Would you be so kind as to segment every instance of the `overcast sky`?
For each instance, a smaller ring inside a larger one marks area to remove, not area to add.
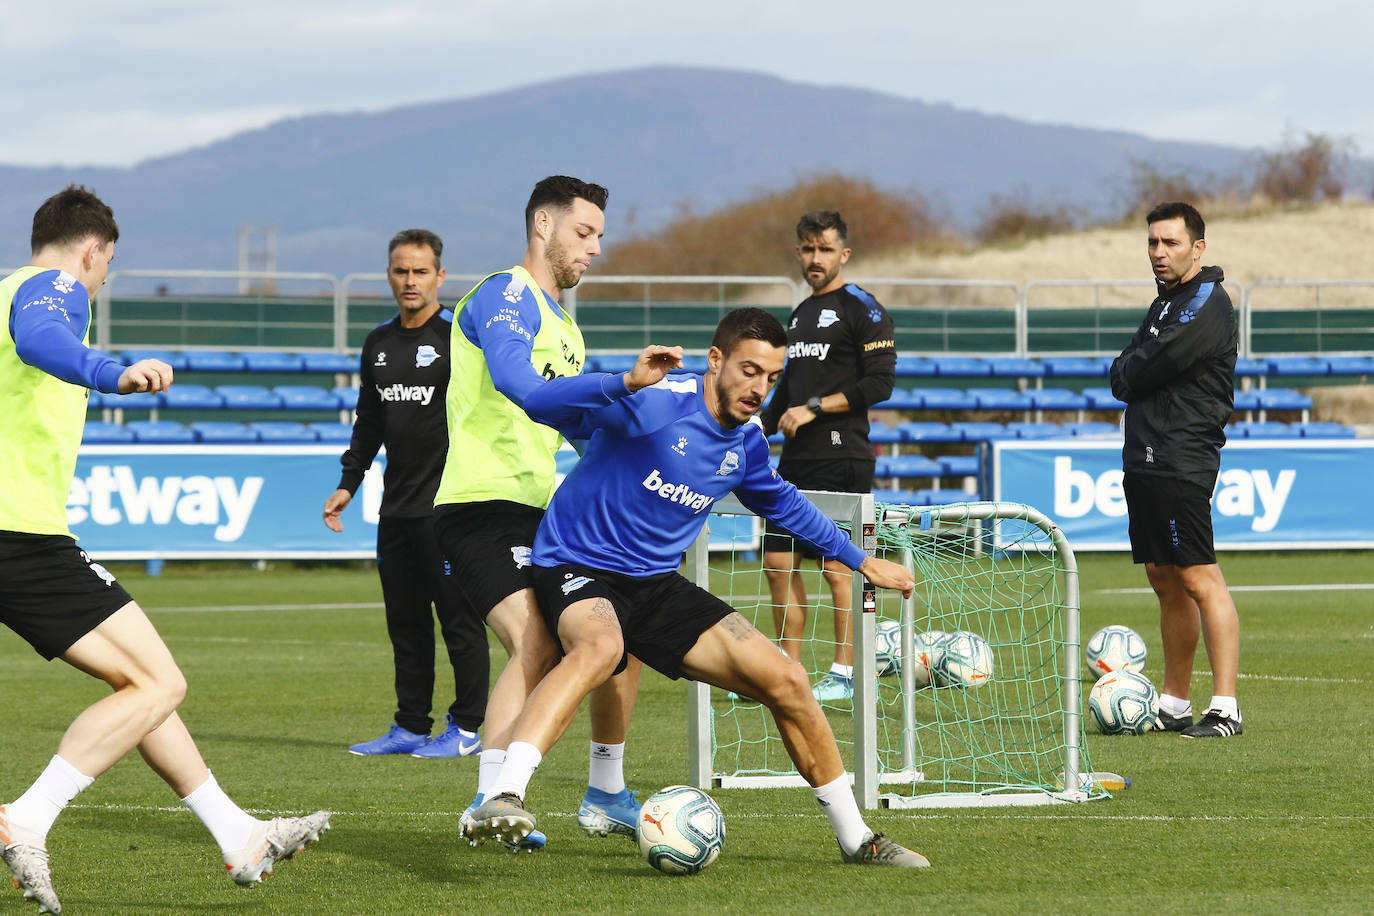
[[[572,74],[613,71],[653,64],[685,64],[761,71],[803,83],[852,86],[1033,121],[1130,130],[1155,137],[1273,148],[1306,130],[1350,138],[1364,155],[1374,155],[1374,66],[1368,44],[1374,33],[1374,5],[1353,0],[1217,0],[1159,5],[1077,0],[934,3],[915,0],[695,0],[689,3],[546,0],[240,0],[230,3],[189,0],[67,0],[55,3],[0,0],[4,25],[0,34],[0,164],[127,165],[209,142],[286,117],[328,111],[371,110],[486,93]]]

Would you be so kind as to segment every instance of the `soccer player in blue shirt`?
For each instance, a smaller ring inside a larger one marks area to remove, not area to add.
[[[830,726],[811,690],[806,671],[728,605],[678,574],[681,556],[706,524],[710,503],[732,492],[752,511],[779,522],[823,557],[836,558],[877,585],[911,594],[915,580],[904,566],[866,555],[848,535],[770,468],[768,444],[755,416],[784,365],[787,337],[779,321],[761,309],[731,311],[716,329],[704,378],[666,376],[681,363],[682,348],[646,347],[631,372],[558,379],[530,394],[523,404],[530,416],[588,444],[585,455],[554,495],[536,537],[533,554],[535,597],[565,656],[530,695],[514,727],[505,763],[489,797],[474,813],[473,835],[480,839],[521,835],[535,826],[522,798],[541,758],[566,729],[583,696],[625,665],[628,652],[672,679],[687,677],[760,700],[772,712],[787,750],[832,824],[845,862],[923,868],[929,861],[870,829],[859,811]]]

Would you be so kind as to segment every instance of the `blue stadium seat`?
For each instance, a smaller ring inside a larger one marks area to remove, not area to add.
[[[939,489],[932,488],[916,490],[917,505],[926,506],[937,506],[953,503],[979,500],[977,494],[972,494],[956,489]]]
[[[303,385],[280,385],[272,389],[281,399],[283,408],[288,409],[321,410],[335,411],[340,409],[339,399],[330,391],[313,386]]]
[[[358,373],[360,367],[358,356],[334,352],[309,352],[301,354],[302,365],[304,372],[346,374]]]
[[[966,394],[975,399],[978,409],[987,410],[1029,410],[1032,406],[1032,397],[1029,393],[1007,389],[974,387],[967,389]]]
[[[1281,376],[1301,375],[1305,376],[1318,375],[1328,375],[1331,367],[1325,358],[1306,356],[1276,356],[1267,358],[1270,375]]]
[[[1104,421],[1089,421],[1063,424],[1062,428],[1067,434],[1078,437],[1093,438],[1108,438],[1119,437],[1123,434],[1118,424]]]
[[[230,421],[195,421],[189,425],[197,440],[204,443],[227,443],[231,444],[252,443],[260,441],[261,436],[257,431],[242,423]]]
[[[1242,421],[1232,424],[1225,429],[1229,438],[1269,439],[1274,438],[1286,439],[1300,437],[1301,433],[1298,424],[1291,425],[1287,423],[1273,421],[1257,422]]]
[[[163,395],[163,406],[168,408],[191,409],[217,409],[224,407],[224,397],[206,385],[175,383]]]
[[[870,423],[869,437],[872,444],[893,444],[905,441],[905,437],[900,428],[893,426],[888,426],[881,422],[875,421]]]
[[[903,489],[874,489],[873,495],[876,502],[892,505],[902,505],[913,506],[918,505],[918,497],[916,491]]]
[[[1262,410],[1309,410],[1312,405],[1311,397],[1296,390],[1283,388],[1272,388],[1259,391],[1259,405]]]
[[[593,363],[597,372],[625,372],[633,368],[637,354],[602,354],[589,359],[588,362]]]
[[[1269,372],[1269,366],[1268,361],[1242,357],[1237,359],[1235,370],[1235,375],[1239,377],[1257,377],[1266,376]]]
[[[873,405],[873,409],[885,409],[912,410],[921,409],[924,405],[924,399],[918,390],[895,387],[887,399],[880,403]]]
[[[250,428],[255,430],[260,434],[262,442],[267,443],[285,444],[296,443],[312,443],[318,441],[318,432],[302,423],[287,421],[256,421],[248,424]]]
[[[206,350],[191,350],[185,352],[189,370],[194,371],[219,372],[238,372],[245,370],[245,364],[243,356],[226,351]]]
[[[990,376],[992,372],[990,363],[983,358],[945,355],[936,355],[931,358],[936,367],[936,374],[940,376],[961,377],[979,377]]]
[[[964,441],[989,441],[1003,439],[1015,438],[1014,434],[1010,434],[1002,423],[989,422],[962,421],[953,423],[951,427],[961,435]]]
[[[992,375],[998,377],[1035,378],[1043,377],[1046,372],[1044,365],[1038,361],[1022,357],[996,356],[988,358]]]
[[[133,432],[135,441],[141,443],[187,443],[195,441],[195,435],[189,428],[173,421],[157,420],[159,421],[140,420],[127,423],[126,428]]]
[[[352,410],[356,409],[359,397],[359,389],[352,386],[337,386],[332,389],[332,393],[338,401],[340,410]]]
[[[886,478],[938,477],[941,473],[941,467],[936,461],[921,455],[909,455],[886,456],[878,458],[875,477]]]
[[[1043,357],[1041,361],[1045,368],[1045,374],[1050,377],[1091,377],[1104,376],[1108,373],[1097,358],[1062,356]]]
[[[1123,410],[1127,405],[1116,398],[1109,387],[1090,387],[1083,389],[1082,394],[1087,398],[1090,409],[1099,410]]]
[[[912,389],[912,393],[920,396],[924,409],[932,410],[972,410],[977,408],[977,401],[974,397],[959,389],[927,388]]]
[[[768,436],[766,441],[771,445],[782,445],[786,439],[785,434],[780,431],[775,431],[774,433]]]
[[[1029,392],[1034,408],[1038,410],[1083,410],[1089,406],[1088,398],[1084,394],[1061,388],[1043,388]]]
[[[958,476],[962,477],[977,476],[980,471],[980,462],[977,455],[943,455],[935,459],[942,476]]]
[[[224,398],[224,407],[232,409],[278,409],[282,407],[281,397],[263,386],[247,385],[221,385],[216,389]]]
[[[683,369],[678,371],[690,373],[698,375],[704,375],[708,368],[707,358],[703,355],[690,355],[683,358]]]
[[[1025,439],[1041,439],[1072,435],[1065,432],[1063,427],[1059,424],[1051,422],[1013,422],[1006,425],[1007,432],[1015,434],[1016,438]]]
[[[132,442],[135,438],[133,431],[123,426],[103,421],[93,420],[86,422],[83,431],[82,444],[116,444]]]
[[[910,421],[897,424],[907,442],[934,442],[949,443],[963,441],[961,434],[950,426],[941,422],[919,421]]]
[[[1243,391],[1238,389],[1234,391],[1234,409],[1238,411],[1252,411],[1260,408],[1260,391],[1257,389],[1252,389],[1248,391]]]
[[[160,349],[126,349],[121,352],[122,359],[128,365],[146,359],[156,359],[166,363],[175,370],[184,370],[190,368],[187,358],[184,353]]]
[[[304,370],[304,363],[302,357],[296,354],[274,351],[244,351],[242,355],[244,359],[246,369],[251,372],[296,372]]]
[[[317,421],[306,424],[309,428],[314,430],[318,436],[319,441],[323,443],[334,443],[348,445],[351,441],[353,427],[349,424],[326,421]]]
[[[1302,438],[1353,438],[1358,435],[1355,429],[1340,423],[1324,421],[1318,421],[1298,424]]]
[[[134,410],[153,409],[162,406],[163,400],[162,393],[139,392],[127,394],[102,393],[99,404],[94,403],[94,391],[91,403],[87,406],[96,406]]]
[[[898,378],[908,377],[928,377],[936,375],[936,366],[934,362],[924,357],[898,355],[896,359],[895,373]]]
[[[1332,356],[1327,359],[1331,375],[1367,375],[1374,374],[1374,356]]]

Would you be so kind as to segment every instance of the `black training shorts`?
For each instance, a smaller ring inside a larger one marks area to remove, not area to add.
[[[91,560],[70,536],[0,532],[0,621],[28,642],[40,655],[49,660],[61,656],[75,643],[133,599],[107,570]]]
[[[1127,472],[1122,479],[1129,515],[1129,535],[1134,563],[1151,563],[1160,566],[1185,566],[1216,564],[1209,490],[1198,484],[1165,477]]]
[[[610,601],[616,612],[627,652],[633,654],[650,667],[673,679],[682,678],[682,659],[696,644],[702,634],[734,611],[732,607],[675,572],[640,578],[578,565],[560,565],[553,567],[533,567],[535,597],[542,615],[559,646],[557,627],[562,613],[574,603],[592,598],[604,598]],[[625,670],[626,658],[622,655],[615,672]]]
[[[544,513],[541,509],[507,501],[478,502],[436,506],[434,526],[443,555],[449,562],[458,585],[470,604],[484,620],[492,609],[507,597],[529,587],[530,556],[536,532]]]
[[[784,459],[777,468],[780,477],[802,490],[854,493],[871,493],[875,471],[875,460],[836,459],[832,460],[812,460],[789,462]],[[788,531],[766,520],[763,547],[764,552],[797,552],[810,559],[818,559],[817,554],[806,544],[795,539]]]

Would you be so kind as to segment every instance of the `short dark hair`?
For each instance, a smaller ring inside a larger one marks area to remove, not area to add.
[[[538,182],[533,189],[525,210],[525,216],[527,239],[533,235],[533,216],[539,209],[550,207],[566,210],[571,207],[575,199],[585,199],[604,212],[609,192],[605,187],[568,176],[548,176]]]
[[[1182,218],[1190,237],[1190,242],[1205,238],[1205,223],[1202,216],[1196,208],[1185,202],[1166,202],[1158,205],[1149,212],[1146,217],[1147,226],[1159,221],[1177,218]]]
[[[73,184],[47,199],[34,214],[31,237],[31,252],[36,253],[48,246],[75,243],[94,235],[102,244],[118,241],[119,233],[112,209],[87,188]]]
[[[776,347],[785,347],[787,343],[787,334],[780,321],[768,311],[754,307],[733,309],[721,319],[714,334],[711,345],[727,355],[743,340],[755,339],[764,341]]]
[[[398,246],[405,245],[427,246],[433,251],[436,269],[440,268],[443,248],[443,243],[439,236],[430,230],[417,228],[399,231],[391,240],[388,249],[388,259]]]
[[[808,238],[821,235],[828,230],[832,229],[836,230],[839,241],[843,242],[847,240],[847,226],[838,211],[832,210],[815,210],[804,214],[800,219],[796,227],[797,237],[800,242]]]

